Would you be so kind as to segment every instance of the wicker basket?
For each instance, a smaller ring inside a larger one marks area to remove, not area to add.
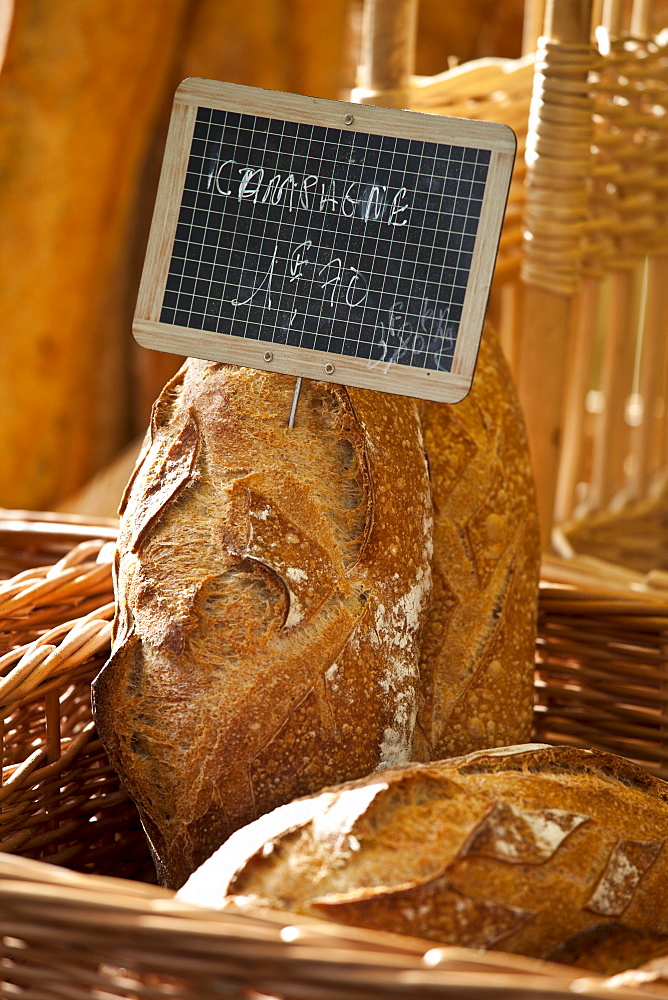
[[[582,557],[566,561],[548,557],[544,558],[540,594],[535,686],[536,694],[534,736],[538,741],[602,749],[634,760],[662,778],[668,777],[668,575],[657,570],[645,575],[593,558]]]
[[[574,548],[599,555],[615,551],[609,542],[618,525],[623,538],[620,547],[636,566],[653,523],[665,516],[667,498],[655,489],[665,480],[668,457],[668,352],[665,327],[668,301],[668,31],[654,32],[651,16],[663,27],[656,0],[631,0],[626,4],[573,0],[544,4],[528,0],[525,9],[540,24],[540,7],[547,11],[537,49],[518,60],[489,59],[474,61],[429,78],[414,76],[414,29],[418,0],[367,0],[358,86],[352,95],[357,101],[504,122],[518,133],[518,151],[488,315],[498,327],[518,386],[531,444],[545,547],[551,544],[551,525],[565,526]],[[639,532],[628,530],[631,519],[641,523]]]
[[[92,725],[89,684],[107,658],[114,607],[110,566],[117,529],[111,520],[92,525],[81,518],[6,512],[0,519],[0,556],[5,571],[13,565],[17,574],[0,584],[0,738],[0,850],[77,867],[80,871],[113,872],[118,875],[145,876],[152,868],[135,810],[111,769]]]
[[[379,1000],[383,997],[511,998],[660,996],[668,999],[668,959],[639,974],[629,973],[606,980],[577,970],[498,953],[434,947],[432,943],[359,930],[269,913],[214,913],[179,905],[171,894],[146,883],[152,871],[135,811],[111,770],[92,726],[88,686],[108,653],[112,601],[109,542],[115,537],[115,522],[8,512],[0,525],[0,655],[2,779],[0,793],[0,899],[0,997],[51,1000],[87,998],[283,998],[287,1000]],[[535,739],[619,752],[668,778],[668,588],[656,562],[650,554],[665,531],[665,495],[625,519],[625,547],[647,552],[647,560],[627,559],[633,570],[591,559],[545,560],[541,589],[536,675]],[[475,67],[415,87],[415,107],[512,120],[524,144],[531,60]],[[520,220],[524,215],[523,163],[519,161],[502,245],[499,299],[514,301],[520,262]],[[619,558],[620,518],[605,511],[588,529],[599,531],[589,550]],[[633,246],[634,263],[646,254],[665,267],[665,190],[654,175],[658,244]],[[557,46],[549,42],[550,75],[560,77],[562,52],[576,77],[590,61],[587,45]],[[646,499],[646,480],[666,463],[660,448],[636,468],[635,498]],[[666,104],[666,45],[650,53],[657,67],[656,100]],[[592,215],[593,235],[600,234],[605,207]],[[580,444],[570,464],[574,476],[583,463]],[[547,147],[556,147],[539,122],[538,139]],[[505,339],[512,355],[519,341],[511,328]],[[567,288],[556,303],[564,313],[572,292]],[[665,133],[649,152],[665,155]],[[600,299],[597,275],[591,276],[592,301]],[[647,369],[665,370],[666,357],[659,356]],[[407,79],[393,100],[406,104]],[[559,162],[547,158],[548,175],[558,173]],[[606,549],[600,540],[612,535],[618,549]],[[656,398],[666,398],[663,386],[654,385]],[[489,81],[504,77],[501,89]]]
[[[266,912],[219,914],[178,904],[171,893],[149,884],[153,870],[134,806],[123,792],[96,737],[90,711],[90,682],[108,654],[113,603],[110,567],[114,522],[15,513],[0,515],[0,550],[7,570],[13,564],[19,571],[0,585],[0,691],[3,763],[0,811],[0,997],[51,1000],[66,998],[255,998],[277,996],[290,1000],[432,996],[477,998],[503,996],[533,1000],[543,997],[637,997],[643,981],[652,985],[652,994],[668,998],[668,983],[659,967],[634,978],[631,974],[607,981],[579,970],[503,954],[434,947],[433,943],[349,928]],[[641,575],[610,566],[611,583],[601,587],[601,564],[554,560],[544,565],[537,658],[535,738],[601,748],[635,758],[657,774],[668,776],[668,590],[653,589]]]

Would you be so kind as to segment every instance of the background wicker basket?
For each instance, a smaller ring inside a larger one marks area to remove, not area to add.
[[[660,777],[668,778],[668,592],[665,573],[655,571],[645,576],[627,569],[592,558],[582,557],[565,561],[548,557],[543,560],[536,662],[534,736],[538,741],[603,749],[633,759]]]
[[[564,526],[572,548],[606,558],[630,560],[633,566],[649,558],[648,535],[665,556],[668,366],[666,330],[668,255],[668,30],[660,0],[532,2],[525,4],[525,26],[531,22],[537,31],[525,30],[524,58],[476,60],[427,78],[414,75],[416,0],[367,0],[358,87],[352,97],[363,102],[504,122],[518,133],[518,153],[490,302],[490,317],[499,328],[527,420],[545,547],[552,545],[552,526]]]

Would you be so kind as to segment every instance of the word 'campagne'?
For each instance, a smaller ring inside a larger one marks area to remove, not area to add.
[[[341,214],[347,217],[357,216],[365,221],[382,221],[392,226],[404,226],[408,224],[406,213],[410,206],[405,200],[407,192],[405,187],[398,188],[392,196],[385,185],[369,184],[361,186],[358,182],[324,181],[317,175],[307,174],[298,179],[294,174],[270,173],[261,167],[238,166],[235,160],[228,159],[209,175],[207,188],[215,187],[217,192],[226,197],[235,197],[239,202],[248,201],[257,204],[281,205],[291,212],[299,208],[323,212],[327,211]]]

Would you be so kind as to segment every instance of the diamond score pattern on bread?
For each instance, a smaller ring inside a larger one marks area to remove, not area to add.
[[[539,554],[534,498],[521,414],[496,340],[490,329],[483,336],[477,376],[469,397],[455,407],[321,382],[303,381],[294,428],[288,428],[294,378],[190,359],[163,391],[154,407],[151,429],[123,501],[115,571],[117,610],[111,658],[93,684],[94,717],[111,761],[139,808],[162,883],[177,888],[233,831],[290,799],[391,766],[529,737]]]
[[[465,400],[455,406],[420,400],[418,407],[429,469],[434,518],[434,553],[432,563],[432,593],[420,653],[420,697],[413,760],[438,759],[488,747],[517,743],[529,737],[534,699],[534,660],[540,550],[537,515],[524,425],[511,376],[493,329],[487,326],[482,339],[473,386]]]
[[[266,906],[352,925],[410,934],[440,943],[518,953],[612,974],[668,951],[668,846],[668,784],[626,760],[607,753],[541,745],[528,745],[478,752],[444,761],[393,768],[285,805],[236,834],[197,871],[178,894],[184,900],[217,909],[226,904]]]

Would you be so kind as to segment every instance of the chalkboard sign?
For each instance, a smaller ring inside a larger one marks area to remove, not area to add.
[[[176,94],[133,330],[138,341],[146,347],[257,368],[454,403],[467,394],[473,375],[515,153],[515,134],[503,125],[297,96],[193,78],[182,83]]]

